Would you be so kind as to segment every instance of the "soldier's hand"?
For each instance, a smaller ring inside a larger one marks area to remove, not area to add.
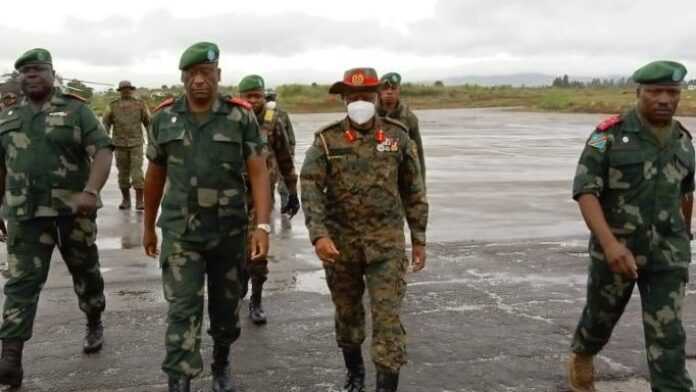
[[[617,241],[608,246],[604,251],[605,255],[610,268],[613,272],[622,274],[634,280],[638,278],[638,271],[634,256],[628,248],[623,244]]]
[[[266,231],[256,228],[252,235],[251,244],[251,260],[262,260],[266,258],[268,254],[269,246],[269,235]]]
[[[2,219],[0,219],[0,242],[6,242],[7,238],[7,229],[5,223],[6,222]]]
[[[413,272],[417,272],[422,270],[425,266],[426,260],[426,250],[425,246],[421,245],[412,245],[412,262]]]
[[[288,197],[288,201],[286,205],[286,207],[281,210],[281,213],[286,214],[288,214],[291,218],[295,216],[299,210],[300,206],[299,199],[296,193],[291,193]]]
[[[322,262],[332,264],[336,261],[336,259],[340,254],[332,240],[326,237],[322,237],[315,242],[315,252]]]
[[[158,244],[158,238],[156,233],[154,229],[145,229],[143,236],[143,245],[146,255],[153,258],[157,257],[159,255],[159,251],[157,246]]]
[[[86,216],[90,216],[96,211],[97,207],[97,197],[90,193],[82,192],[77,195],[76,200],[76,209],[78,215]]]

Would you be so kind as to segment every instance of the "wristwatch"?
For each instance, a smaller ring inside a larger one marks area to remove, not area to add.
[[[270,224],[259,224],[255,227],[269,234],[271,233],[271,228]]]
[[[99,193],[98,192],[94,190],[89,188],[86,188],[82,191],[85,193],[87,193],[94,196],[94,197],[98,197]]]

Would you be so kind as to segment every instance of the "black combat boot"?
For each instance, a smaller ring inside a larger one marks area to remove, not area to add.
[[[169,375],[168,384],[168,392],[190,392],[190,385],[191,379],[188,377],[177,378]]]
[[[263,283],[256,283],[252,282],[252,293],[250,298],[249,309],[249,316],[253,323],[257,325],[261,325],[266,324],[267,320],[265,313],[262,306],[262,293]]]
[[[397,370],[397,372],[390,372],[378,369],[377,371],[377,375],[376,392],[396,392],[398,387],[399,374]]]
[[[0,360],[0,384],[14,387],[18,387],[21,385],[23,377],[22,358],[23,347],[24,343],[20,340],[2,340],[2,352]]]
[[[233,384],[232,379],[230,374],[229,359],[228,360],[230,348],[231,347],[215,344],[213,350],[213,362],[211,366],[213,379],[212,392],[235,392],[236,390]]]
[[[356,349],[343,349],[343,355],[345,364],[347,371],[346,380],[343,389],[344,392],[364,392],[365,388],[365,369],[361,350],[359,347]]]
[[[122,197],[122,201],[118,208],[122,210],[128,209],[132,208],[131,207],[130,188],[121,188]]]
[[[103,336],[103,324],[101,320],[101,314],[93,316],[88,316],[86,331],[86,335],[84,339],[83,348],[83,352],[87,354],[95,353],[101,350],[104,341]]]

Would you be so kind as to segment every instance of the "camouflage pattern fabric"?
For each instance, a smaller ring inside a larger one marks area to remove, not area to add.
[[[378,119],[372,129],[361,133],[350,129],[348,120],[344,119],[319,131],[312,146],[308,149],[301,174],[302,204],[312,244],[322,237],[332,238],[342,256],[334,266],[327,267],[327,280],[336,309],[337,339],[339,345],[360,344],[364,335],[364,319],[360,301],[364,288],[357,282],[366,277],[373,310],[373,361],[382,368],[396,370],[407,361],[403,345],[404,331],[397,316],[405,287],[403,280],[405,257],[404,218],[409,222],[413,244],[425,245],[428,208],[415,144],[411,141],[402,125],[390,119]]]
[[[292,148],[289,143],[283,121],[281,121],[277,111],[264,108],[264,109],[257,117],[258,122],[261,126],[262,135],[266,138],[268,145],[267,165],[270,176],[271,190],[273,190],[278,180],[282,177],[288,189],[291,193],[296,192],[297,182],[297,175],[295,169],[293,158]]]
[[[383,117],[388,117],[399,121],[407,127],[409,137],[416,143],[418,154],[418,156],[424,181],[426,180],[426,170],[424,152],[422,138],[419,127],[419,121],[417,117],[410,109],[410,108],[401,102],[399,102],[393,111],[388,112],[383,108],[378,106],[378,114]]]
[[[130,97],[128,98],[120,98],[110,103],[103,117],[104,126],[107,132],[111,132],[113,126],[113,142],[116,147],[133,147],[144,145],[143,126],[148,127],[150,123],[151,119],[150,113],[145,103],[137,98]]]
[[[105,307],[104,284],[100,271],[98,252],[95,242],[97,233],[95,217],[84,217],[67,216],[55,218],[38,218],[24,221],[8,220],[8,254],[9,278],[4,287],[5,299],[3,313],[3,322],[0,331],[0,339],[19,339],[25,341],[31,338],[40,292],[47,279],[53,250],[57,246],[73,278],[74,290],[77,295],[80,309],[87,315],[96,315],[102,313]]]
[[[692,384],[685,366],[685,337],[681,319],[682,308],[691,257],[689,238],[681,208],[682,196],[694,191],[694,151],[690,136],[678,121],[674,123],[671,135],[662,148],[649,128],[641,123],[638,113],[634,110],[624,114],[620,120],[614,120],[607,129],[598,128],[590,137],[579,161],[573,187],[573,195],[576,199],[585,194],[593,194],[599,198],[605,216],[613,233],[633,253],[639,268],[638,286],[640,290],[647,352],[653,391],[691,391]],[[587,292],[587,302],[573,339],[572,348],[575,352],[596,354],[604,347],[630,298],[635,282],[610,271],[603,250],[594,234],[590,239],[589,250],[591,258]]]
[[[118,171],[118,180],[119,188],[124,189],[130,188],[132,186],[136,189],[143,189],[144,185],[143,162],[144,151],[143,150],[143,144],[133,147],[116,147],[115,152],[115,158]]]
[[[288,113],[280,109],[276,109],[278,113],[279,120],[283,125],[286,132],[287,139],[290,147],[291,156],[294,157],[296,148],[296,139],[293,126]],[[289,192],[287,187],[283,181],[278,184],[278,192],[281,198],[281,209],[287,205],[289,196]]]
[[[76,195],[82,192],[87,182],[91,165],[91,159],[97,151],[103,148],[112,148],[112,143],[94,114],[81,100],[57,90],[49,101],[43,105],[38,113],[34,113],[27,100],[14,107],[0,113],[0,160],[4,162],[7,173],[5,199],[5,216],[10,219],[25,220],[41,217],[69,216],[75,213],[74,199]]]
[[[183,241],[175,236],[165,235],[163,241],[161,259],[163,287],[165,298],[169,304],[168,323],[165,341],[167,352],[162,368],[168,375],[196,377],[203,369],[200,351],[205,285],[207,277],[208,307],[210,326],[208,332],[216,344],[228,346],[239,338],[241,331],[239,316],[239,268],[244,259],[246,234],[241,233],[234,236],[203,242],[195,242]]]
[[[265,155],[265,144],[252,112],[221,97],[216,100],[208,119],[199,124],[188,110],[185,97],[180,97],[155,114],[149,133],[147,156],[152,162],[167,168],[167,183],[158,224],[164,230],[161,260],[165,296],[169,304],[168,329],[166,337],[167,354],[163,364],[163,370],[174,377],[198,375],[202,369],[200,353],[200,331],[203,314],[203,286],[207,274],[211,333],[214,341],[223,345],[230,344],[239,337],[239,268],[245,259],[247,222],[246,189],[243,174],[246,170],[246,160]]]

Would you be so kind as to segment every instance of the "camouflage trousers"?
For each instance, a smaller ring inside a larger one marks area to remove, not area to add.
[[[118,171],[118,180],[119,188],[124,189],[130,188],[131,186],[136,189],[143,189],[144,185],[143,164],[143,145],[140,145],[132,147],[115,147],[115,158]]]
[[[645,342],[651,382],[653,391],[692,391],[692,382],[686,369],[685,334],[682,324],[682,308],[688,276],[688,270],[656,271],[640,270],[637,282],[627,279],[623,275],[613,273],[605,261],[594,259],[590,264],[587,291],[587,301],[573,339],[572,350],[579,353],[597,354],[608,342],[613,330],[631,297],[636,282],[640,292]]]
[[[241,298],[245,297],[248,291],[249,282],[251,281],[252,287],[257,287],[260,289],[266,280],[269,273],[268,262],[267,258],[251,260],[251,242],[253,230],[257,226],[255,210],[252,202],[248,202],[249,209],[248,218],[248,227],[250,228],[247,235],[247,249],[245,261],[240,269],[240,276]]]
[[[5,299],[3,313],[3,322],[0,328],[0,339],[17,339],[26,341],[31,338],[40,292],[47,279],[53,249],[57,246],[72,276],[74,288],[77,295],[80,309],[87,315],[97,315],[102,313],[105,308],[104,284],[100,269],[98,251],[95,243],[97,232],[95,217],[81,217],[70,216],[54,218],[38,218],[25,221],[8,220],[8,260],[10,277],[4,287]]]
[[[195,377],[203,370],[200,351],[205,287],[207,275],[208,311],[210,319],[210,328],[208,332],[216,344],[229,346],[239,338],[241,331],[239,320],[239,300],[240,290],[238,269],[246,252],[245,232],[234,236],[206,242],[194,242],[182,241],[169,234],[164,234],[160,259],[161,264],[164,296],[169,304],[168,323],[165,340],[167,352],[162,367],[165,373],[177,377],[186,376]]]
[[[324,265],[328,285],[335,308],[335,318],[336,340],[340,348],[354,349],[360,347],[365,339],[365,310],[363,304],[363,295],[367,286],[370,301],[372,324],[372,336],[371,357],[377,367],[393,372],[398,370],[407,363],[406,344],[406,332],[400,321],[400,307],[406,291],[405,277],[408,263],[406,257],[370,263],[366,263],[364,254],[359,247],[337,245],[341,255],[335,263]]]

